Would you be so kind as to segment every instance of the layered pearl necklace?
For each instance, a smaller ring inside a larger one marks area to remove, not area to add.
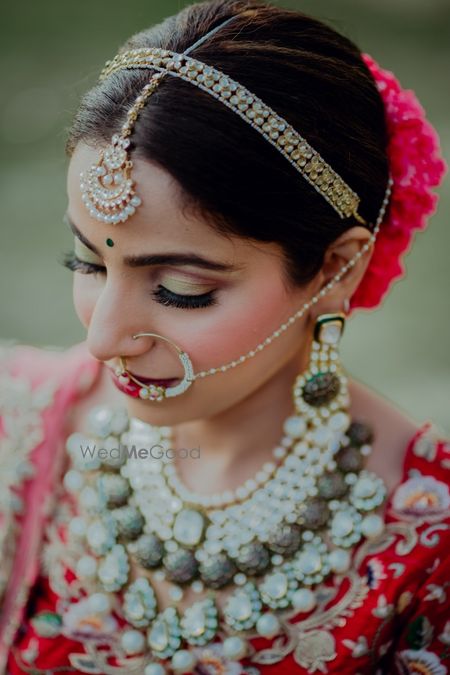
[[[226,657],[239,660],[250,653],[246,633],[251,630],[268,639],[280,634],[280,616],[285,609],[309,612],[317,605],[316,587],[332,573],[342,574],[350,568],[352,548],[364,537],[378,536],[384,528],[383,519],[373,512],[381,505],[387,492],[381,479],[363,468],[366,457],[370,454],[372,434],[366,425],[351,422],[347,414],[348,398],[345,378],[341,378],[341,389],[328,408],[309,404],[306,378],[299,378],[295,385],[307,401],[297,406],[298,414],[285,419],[281,441],[273,451],[273,461],[265,464],[255,476],[233,491],[211,496],[193,493],[178,478],[170,442],[171,430],[167,427],[155,427],[133,418],[129,419],[125,410],[100,407],[90,412],[88,436],[75,433],[66,440],[72,466],[64,476],[65,487],[76,496],[79,512],[69,523],[69,536],[82,543],[86,553],[79,558],[75,571],[97,611],[108,611],[113,593],[122,618],[130,625],[120,632],[121,648],[129,655],[143,654],[144,675],[190,672],[196,663],[191,648],[206,645],[224,635],[223,647]],[[154,579],[171,581],[172,606],[158,612],[157,596],[151,582],[143,575],[130,582],[131,561],[154,573]],[[207,589],[207,597],[191,604],[182,614],[176,607],[187,585],[197,594]],[[217,589],[232,588],[222,612],[214,599]],[[322,391],[333,384],[332,380],[320,383]]]

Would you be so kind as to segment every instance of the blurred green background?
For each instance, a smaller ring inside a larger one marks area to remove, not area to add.
[[[65,131],[81,94],[94,82],[105,61],[114,55],[119,44],[131,34],[178,11],[189,2],[170,0],[104,0],[69,2],[42,0],[28,3],[4,3],[0,39],[2,90],[0,113],[1,296],[0,317],[0,339],[42,346],[66,347],[84,338],[84,333],[73,311],[71,293],[71,273],[56,262],[62,251],[71,248],[72,239],[61,218],[65,209],[65,177],[67,162],[64,153]],[[450,432],[450,321],[449,317],[450,183],[447,178],[440,192],[440,206],[426,233],[421,233],[406,260],[407,274],[394,288],[379,311],[357,313],[348,326],[342,352],[348,371],[375,389],[419,421],[430,419]],[[293,0],[277,3],[311,13],[349,36],[385,67],[394,71],[405,87],[414,89],[441,137],[445,157],[450,157],[449,99],[450,7],[448,0]]]

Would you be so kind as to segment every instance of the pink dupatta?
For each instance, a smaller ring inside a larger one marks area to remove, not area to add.
[[[100,363],[89,354],[84,341],[66,350],[15,345],[0,348],[0,673],[4,673],[9,649],[21,621],[31,589],[39,572],[40,550],[45,522],[52,509],[55,483],[61,479],[65,435],[72,406],[91,389],[100,372]]]

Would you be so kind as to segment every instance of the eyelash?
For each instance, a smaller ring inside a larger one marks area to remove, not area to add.
[[[165,306],[171,306],[182,309],[189,309],[204,308],[216,304],[217,302],[213,291],[198,295],[182,295],[174,293],[163,286],[159,284],[157,290],[152,292],[152,295],[156,301]],[[93,274],[94,276],[105,273],[106,268],[102,266],[80,260],[73,252],[64,253],[63,266],[74,272],[78,271],[84,274]]]

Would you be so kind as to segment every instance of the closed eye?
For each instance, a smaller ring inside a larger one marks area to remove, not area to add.
[[[106,274],[106,267],[92,263],[87,262],[83,261],[76,256],[73,252],[64,253],[64,257],[62,262],[63,266],[75,272],[75,271],[80,272],[84,274]]]
[[[175,293],[159,284],[157,290],[152,291],[153,298],[160,304],[181,309],[193,309],[204,308],[216,304],[217,300],[213,291],[201,294],[193,295],[184,295]],[[92,263],[83,261],[76,256],[74,252],[64,253],[64,257],[62,262],[63,266],[74,272],[79,272],[83,274],[106,274],[106,267]]]

